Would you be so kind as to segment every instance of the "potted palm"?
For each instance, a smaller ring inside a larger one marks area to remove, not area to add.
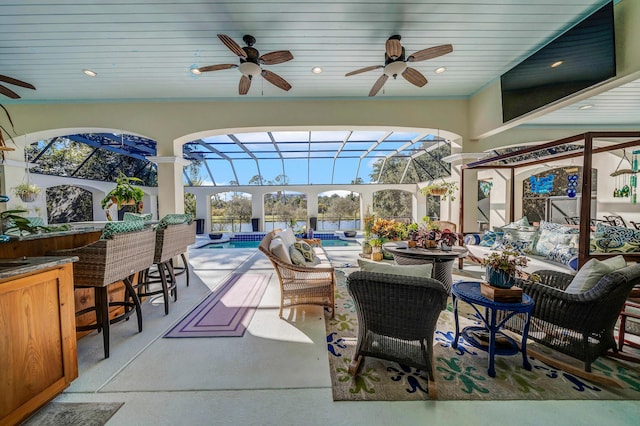
[[[106,211],[107,219],[112,220],[109,210],[115,204],[120,211],[124,205],[136,205],[138,210],[142,203],[144,192],[133,184],[136,182],[142,182],[141,179],[134,177],[128,177],[121,173],[117,179],[116,177],[116,187],[108,193],[106,195],[101,202],[101,207]]]

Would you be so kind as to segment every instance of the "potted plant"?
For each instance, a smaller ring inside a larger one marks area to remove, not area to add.
[[[449,199],[454,202],[456,193],[458,189],[458,184],[455,182],[447,182],[443,180],[438,182],[434,182],[420,189],[421,193],[425,195],[439,196],[442,201]]]
[[[369,245],[370,245],[372,249],[371,256],[371,260],[377,261],[381,261],[383,258],[382,248],[383,240],[382,238],[373,238],[369,240]]]
[[[136,205],[138,208],[141,204],[145,193],[139,187],[134,186],[134,182],[142,182],[141,179],[134,177],[128,177],[121,173],[116,180],[116,187],[108,193],[106,195],[101,202],[101,207],[106,211],[107,219],[112,220],[109,210],[111,206],[116,205],[119,211],[124,205]]]
[[[493,252],[482,261],[482,265],[486,267],[486,279],[489,284],[496,287],[505,288],[510,288],[514,285],[516,276],[522,268],[526,266],[528,262],[527,258],[518,252],[513,250],[506,249],[500,252],[498,251]]]
[[[27,182],[28,183],[22,183],[12,188],[13,193],[20,198],[24,202],[33,202],[41,191],[41,188],[35,184]]]

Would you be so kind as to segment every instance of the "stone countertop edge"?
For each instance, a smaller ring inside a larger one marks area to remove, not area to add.
[[[33,234],[22,235],[6,234],[10,237],[10,241],[21,241],[34,240],[69,235],[88,233],[93,232],[102,231],[102,228],[96,227],[86,227],[80,228],[71,229],[64,231],[45,232]]]
[[[0,259],[0,264],[5,265],[0,270],[0,280],[11,278],[15,276],[51,268],[65,264],[78,261],[80,259],[76,256],[43,256],[41,257],[13,258],[9,259]],[[13,264],[14,262],[16,266],[5,266],[8,264]]]

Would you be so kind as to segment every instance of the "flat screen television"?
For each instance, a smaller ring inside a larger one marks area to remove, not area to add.
[[[613,2],[609,2],[601,8],[501,76],[503,122],[507,122],[565,97],[615,76],[616,72]],[[551,66],[559,61],[563,61],[559,66]]]

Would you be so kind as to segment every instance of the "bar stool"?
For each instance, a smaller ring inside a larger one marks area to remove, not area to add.
[[[195,241],[195,223],[166,224],[157,228],[153,263],[158,268],[154,274],[149,268],[139,274],[138,282],[135,286],[138,297],[148,297],[163,294],[165,315],[169,314],[169,300],[171,295],[177,301],[177,283],[176,276],[186,273],[188,286],[189,272],[188,263],[184,254],[187,250],[187,246]],[[180,267],[181,272],[175,273],[173,258],[179,256],[183,259],[184,266]]]
[[[142,332],[142,316],[140,302],[135,292],[132,282],[132,278],[137,272],[147,269],[153,262],[155,243],[155,232],[151,229],[144,229],[140,231],[104,234],[111,227],[107,224],[103,233],[104,238],[83,247],[46,253],[53,255],[77,256],[80,260],[74,264],[74,287],[78,289],[94,288],[95,305],[76,312],[76,317],[89,312],[96,312],[96,324],[76,326],[76,331],[83,331],[96,330],[103,333],[104,354],[105,358],[109,358],[110,325],[128,319],[134,312],[137,316],[138,332]],[[122,281],[125,287],[124,299],[120,301],[108,301],[109,287]],[[125,308],[123,313],[110,318],[110,310],[113,306]]]

